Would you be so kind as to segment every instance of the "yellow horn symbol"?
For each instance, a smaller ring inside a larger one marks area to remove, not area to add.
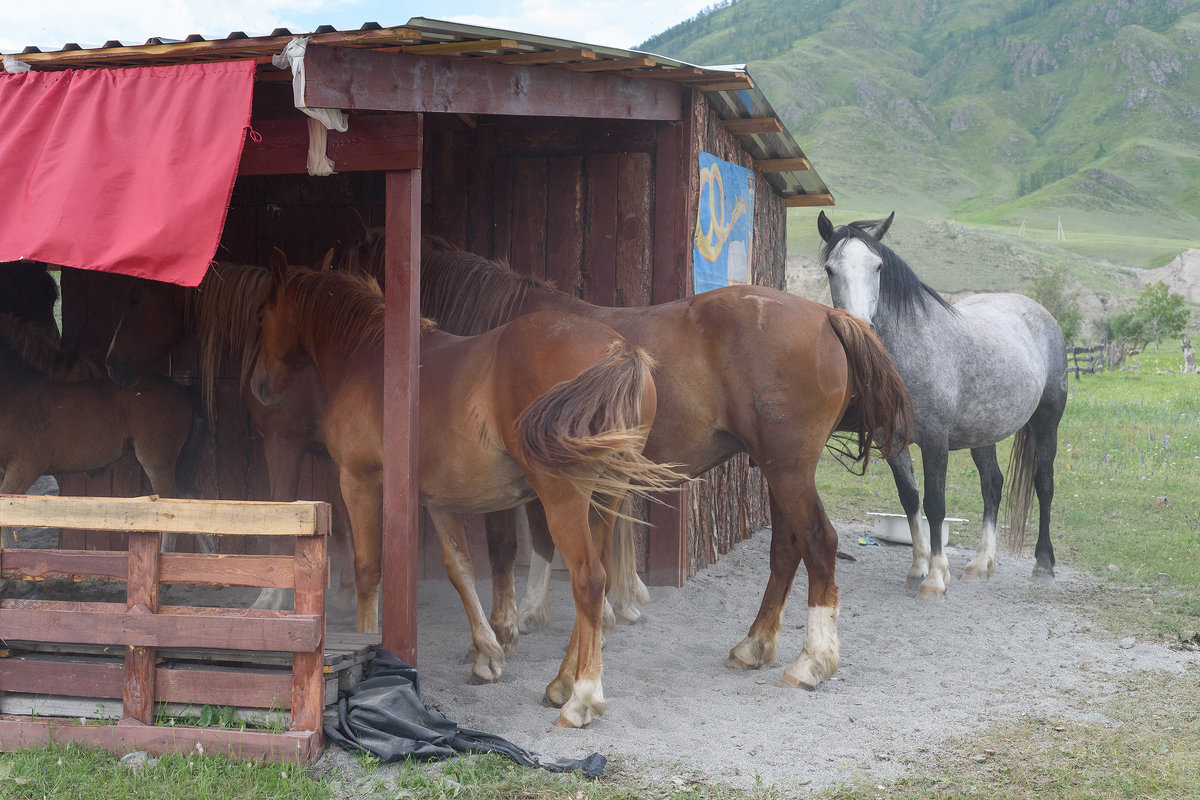
[[[714,164],[700,169],[700,190],[702,199],[707,187],[709,218],[709,226],[707,230],[702,229],[701,208],[699,202],[697,207],[696,230],[694,242],[696,249],[707,262],[715,262],[720,256],[735,223],[746,210],[746,202],[744,197],[739,197],[730,218],[726,222],[725,215],[725,197],[722,177],[718,165]]]

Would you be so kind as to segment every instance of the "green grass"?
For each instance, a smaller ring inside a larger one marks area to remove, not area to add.
[[[8,800],[117,800],[269,800],[316,800],[329,797],[324,784],[313,780],[307,770],[290,765],[232,762],[218,756],[174,755],[162,757],[155,765],[133,770],[122,765],[111,754],[73,745],[67,745],[0,755],[0,796]]]
[[[1135,357],[1139,371],[1120,371],[1070,379],[1068,405],[1060,428],[1051,532],[1058,563],[1101,576],[1123,592],[1137,594],[1142,605],[1129,611],[1116,604],[1100,621],[1115,633],[1142,632],[1169,638],[1195,632],[1200,620],[1200,376],[1179,374],[1183,359],[1178,343],[1163,343],[1158,354],[1148,351]],[[830,517],[868,522],[869,511],[901,512],[890,470],[884,461],[873,458],[864,476],[853,476],[827,457],[818,472],[819,489]],[[971,520],[956,543],[975,544],[982,511],[978,474],[968,451],[950,453],[946,493],[947,515]],[[1002,467],[1007,468],[1010,440],[997,447]],[[920,485],[921,476],[919,449],[911,448]]]
[[[1060,800],[1080,800],[1096,798],[1196,798],[1200,793],[1196,778],[1200,773],[1200,676],[1193,672],[1183,676],[1138,676],[1122,680],[1122,695],[1107,706],[1105,722],[1087,723],[1055,718],[1031,717],[993,728],[968,740],[952,740],[938,750],[944,754],[930,765],[918,766],[912,775],[883,785],[873,782],[841,788],[826,795],[829,800],[922,800],[970,797],[986,800],[1017,800],[1023,798],[1056,798]]]

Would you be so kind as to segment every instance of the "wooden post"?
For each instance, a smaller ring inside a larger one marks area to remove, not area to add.
[[[162,534],[153,532],[129,533],[128,550],[127,609],[132,612],[155,614],[158,610],[159,557]],[[156,648],[152,646],[135,646],[129,645],[125,655],[125,680],[123,694],[123,717],[120,724],[152,724],[154,719],[155,673]]]
[[[418,510],[417,492],[420,301],[421,172],[417,169],[386,173],[385,259],[386,311],[384,426],[384,504],[382,548],[382,646],[414,666],[417,658]],[[423,126],[418,125],[418,139]]]
[[[327,543],[330,524],[330,510],[328,505],[322,505],[317,534],[296,537],[294,577],[294,611],[298,614],[315,615],[319,618],[320,641],[313,652],[293,653],[293,667],[291,701],[291,731],[321,731],[324,702],[324,628],[325,624],[324,597],[328,573]]]
[[[695,158],[692,143],[694,131],[692,109],[693,93],[683,92],[683,115],[681,123],[660,123],[657,136],[654,169],[655,196],[653,214],[653,274],[651,282],[651,302],[656,305],[692,295],[690,264],[692,219],[691,174]],[[682,586],[686,580],[688,568],[687,549],[688,489],[684,486],[679,491],[662,497],[666,505],[654,503],[649,506],[651,525],[647,566],[647,582],[652,585]]]

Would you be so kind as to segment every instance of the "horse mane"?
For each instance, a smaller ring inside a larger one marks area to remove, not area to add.
[[[253,265],[214,262],[206,273],[198,289],[186,295],[184,311],[186,325],[197,332],[200,344],[200,360],[201,388],[204,405],[211,413],[215,406],[216,385],[226,351],[240,359],[239,373],[243,386],[252,371],[258,348],[259,328],[257,318],[259,308],[269,295],[272,275],[267,268]]]
[[[421,272],[421,307],[423,315],[436,319],[441,329],[459,335],[478,335],[511,320],[529,292],[538,289],[555,289],[551,282],[515,273],[506,262],[491,260],[455,247],[442,238],[427,236],[422,239]]]
[[[304,335],[314,341],[338,341],[347,344],[347,355],[365,347],[378,347],[384,345],[385,311],[383,294],[378,283],[372,276],[357,272],[335,271],[318,272],[294,268],[289,270],[283,282],[277,289],[279,302],[289,308],[302,327]]]
[[[948,300],[921,280],[907,263],[889,247],[875,238],[872,232],[883,224],[884,220],[863,220],[836,227],[831,237],[823,246],[821,252],[821,263],[825,263],[831,254],[848,240],[856,238],[881,257],[883,264],[880,277],[880,303],[889,305],[897,315],[911,318],[925,309],[927,303],[934,302],[954,314],[959,313]]]
[[[11,314],[0,314],[0,341],[11,356],[45,377],[62,381],[78,381],[99,378],[102,374],[95,363],[75,352],[63,350],[56,341],[33,323]]]

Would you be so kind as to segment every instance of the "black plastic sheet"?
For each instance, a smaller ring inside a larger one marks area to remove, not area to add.
[[[428,760],[448,758],[461,753],[499,753],[524,766],[542,768],[554,772],[579,771],[592,778],[600,777],[607,762],[605,756],[595,753],[583,759],[550,760],[522,748],[497,735],[458,727],[455,723],[430,711],[421,701],[417,670],[387,650],[379,650],[370,665],[366,679],[353,689],[338,698],[338,726],[327,725],[324,732],[329,740],[349,749],[368,752],[386,763],[407,759]]]

